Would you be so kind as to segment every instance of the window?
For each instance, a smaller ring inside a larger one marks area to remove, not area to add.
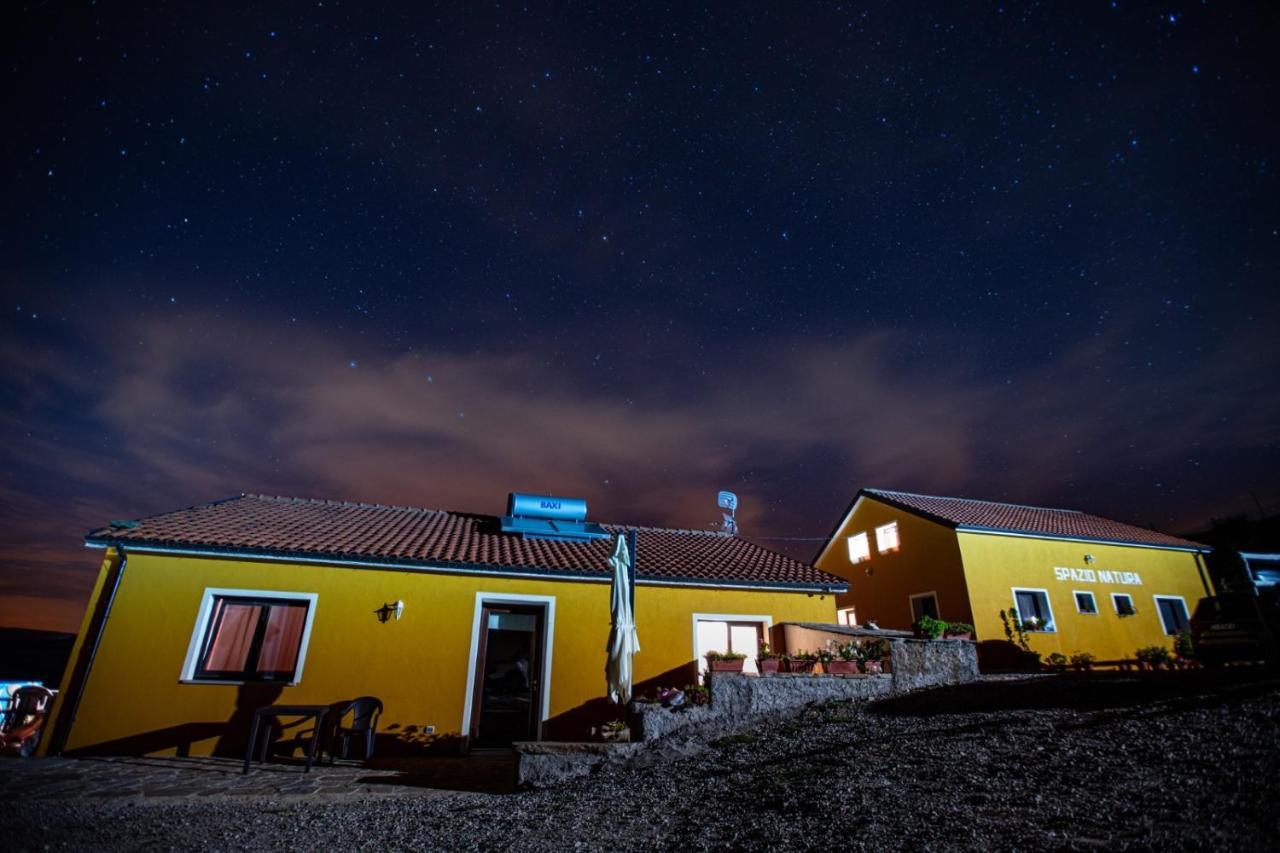
[[[870,552],[868,536],[867,532],[863,532],[847,538],[849,558],[852,563],[856,564],[870,559]]]
[[[1175,635],[1189,628],[1189,622],[1184,598],[1169,596],[1154,596],[1155,601],[1164,631],[1166,635]]]
[[[1013,589],[1015,609],[1019,619],[1023,624],[1027,631],[1038,632],[1056,632],[1049,599],[1046,591],[1037,589]]]
[[[314,594],[282,593],[260,593],[236,590],[206,590],[184,670],[184,680],[296,683],[300,677],[316,598]]]
[[[913,623],[918,621],[923,616],[928,616],[932,618],[938,618],[938,607],[936,593],[929,592],[909,596],[911,606]]]
[[[741,653],[746,655],[743,672],[758,673],[757,660],[760,644],[764,637],[764,630],[771,621],[768,616],[703,616],[695,613],[695,651],[699,673],[707,670],[706,653],[711,651]]]
[[[1114,608],[1117,614],[1122,617],[1132,616],[1136,614],[1136,610],[1131,596],[1123,593],[1111,593]]]
[[[898,527],[896,522],[890,522],[888,524],[875,528],[875,533],[877,548],[880,553],[895,551],[899,550],[899,536]]]
[[[1095,597],[1093,593],[1088,591],[1077,591],[1073,593],[1078,613],[1085,614],[1097,614],[1097,607]]]
[[[842,608],[837,611],[837,616],[838,624],[842,625],[857,626],[855,608]]]

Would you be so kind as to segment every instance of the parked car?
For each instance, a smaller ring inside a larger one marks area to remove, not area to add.
[[[1269,592],[1256,598],[1250,591],[1234,591],[1200,599],[1190,622],[1191,635],[1196,659],[1209,666],[1232,661],[1249,661],[1264,660],[1270,657],[1280,619],[1280,597]]]

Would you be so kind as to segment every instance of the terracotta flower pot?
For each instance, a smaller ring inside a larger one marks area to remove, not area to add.
[[[867,674],[881,674],[887,670],[886,662],[878,660],[867,660],[863,662],[863,671]]]
[[[780,671],[780,660],[776,658],[767,658],[763,659],[757,659],[758,671],[763,674],[768,673],[776,673]]]
[[[793,660],[787,660],[787,673],[806,674],[812,673],[815,662],[807,660]]]
[[[713,672],[742,672],[745,662],[742,658],[735,660],[713,660],[709,661],[709,669]]]
[[[853,660],[833,660],[828,662],[824,663],[824,671],[829,674],[834,675],[849,675],[858,674],[857,661]]]
[[[962,640],[967,641],[972,640],[972,632],[963,632],[965,633],[951,634],[944,634],[944,639],[953,640]]]

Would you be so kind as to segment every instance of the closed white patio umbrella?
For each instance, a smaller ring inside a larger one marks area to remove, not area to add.
[[[632,580],[632,559],[622,535],[618,535],[614,552],[608,560],[613,570],[611,592],[611,631],[606,649],[607,657],[605,670],[609,699],[625,706],[630,700],[632,690],[633,656],[640,651],[633,610]]]

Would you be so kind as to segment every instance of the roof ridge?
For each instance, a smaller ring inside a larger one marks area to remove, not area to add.
[[[931,495],[901,491],[872,488],[868,487],[863,490],[874,495],[896,495],[937,500],[951,500],[1027,509],[1087,515],[1089,514],[1079,510],[1008,502],[955,496]]]
[[[415,506],[349,501],[256,493],[243,493],[237,496],[191,508],[207,506],[240,498],[251,498],[270,502],[401,510],[462,517],[483,518],[498,518],[501,514],[469,512],[460,510],[436,509]],[[648,531],[706,535],[743,539],[720,531],[689,528],[629,524],[620,522],[599,521],[600,526]]]
[[[482,515],[475,513],[466,513],[406,505],[401,505],[302,497],[281,495],[271,495],[259,493],[242,493],[239,498],[250,498],[280,503],[308,504],[315,505],[401,510],[421,513],[459,515]],[[233,500],[237,498],[229,498],[225,500]]]

